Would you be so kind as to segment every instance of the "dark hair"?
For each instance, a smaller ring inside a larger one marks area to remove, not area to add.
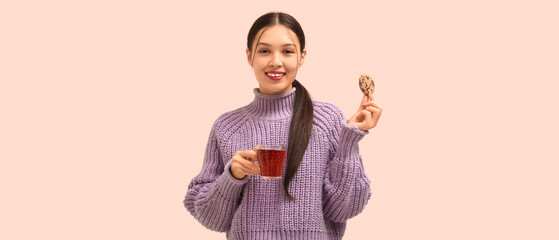
[[[308,144],[311,134],[313,119],[313,106],[311,98],[308,92],[301,83],[295,79],[292,86],[296,88],[292,119],[289,132],[289,141],[287,151],[286,173],[283,180],[285,193],[290,200],[294,200],[293,196],[289,193],[288,188],[299,167]],[[302,28],[295,18],[288,14],[280,12],[270,12],[259,17],[254,23],[249,31],[247,39],[247,47],[252,52],[252,45],[255,40],[257,34],[261,29],[276,25],[283,25],[295,33],[298,38],[300,45],[300,52],[303,52],[305,45],[305,37]]]

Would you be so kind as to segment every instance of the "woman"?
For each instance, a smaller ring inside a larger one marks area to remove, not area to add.
[[[346,121],[341,110],[329,103],[312,101],[307,91],[295,77],[305,58],[305,37],[300,25],[293,17],[284,13],[272,12],[262,16],[255,21],[248,34],[246,54],[259,85],[254,91],[255,98],[250,104],[222,115],[213,123],[206,150],[202,170],[190,183],[184,202],[185,207],[199,222],[209,229],[226,233],[228,239],[342,239],[345,230],[346,220],[360,213],[370,198],[370,182],[365,173],[358,148],[358,143],[378,122],[382,109],[374,100],[372,93],[364,97],[356,113]],[[257,157],[254,147],[259,144],[287,144],[287,158],[284,168],[283,180],[266,180],[259,177],[259,168],[253,162]]]

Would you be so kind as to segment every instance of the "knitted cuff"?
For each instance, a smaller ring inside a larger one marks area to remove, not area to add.
[[[233,177],[230,171],[231,161],[229,161],[225,166],[223,174],[217,179],[216,184],[218,186],[218,190],[224,198],[230,200],[234,200],[239,197],[240,193],[242,190],[244,184],[248,182],[249,178],[245,176],[245,178],[240,180]]]
[[[359,141],[360,140],[366,135],[370,132],[368,131],[364,131],[360,130],[357,126],[348,124],[348,120],[345,120],[341,122],[343,122],[342,131],[341,129],[342,133],[341,136],[346,135],[344,134],[354,135],[350,137],[351,139]],[[352,133],[347,133],[349,131]]]
[[[344,119],[340,134],[337,155],[342,156],[347,156],[351,155],[354,151],[358,151],[358,143],[363,137],[369,133],[368,131],[363,131],[358,129],[357,126],[347,124],[347,120]]]

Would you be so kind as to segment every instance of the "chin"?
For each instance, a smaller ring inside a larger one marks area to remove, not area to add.
[[[287,92],[290,86],[288,85],[284,85],[280,86],[277,85],[273,86],[260,86],[260,92],[266,94],[270,95],[274,95],[281,94]]]

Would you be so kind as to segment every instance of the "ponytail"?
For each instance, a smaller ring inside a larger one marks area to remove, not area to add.
[[[308,92],[301,83],[296,80],[291,85],[296,88],[293,113],[292,119],[289,132],[289,137],[287,157],[287,163],[285,175],[283,181],[285,194],[292,202],[295,198],[289,193],[288,188],[300,165],[310,139],[313,120],[313,106],[311,98]]]

